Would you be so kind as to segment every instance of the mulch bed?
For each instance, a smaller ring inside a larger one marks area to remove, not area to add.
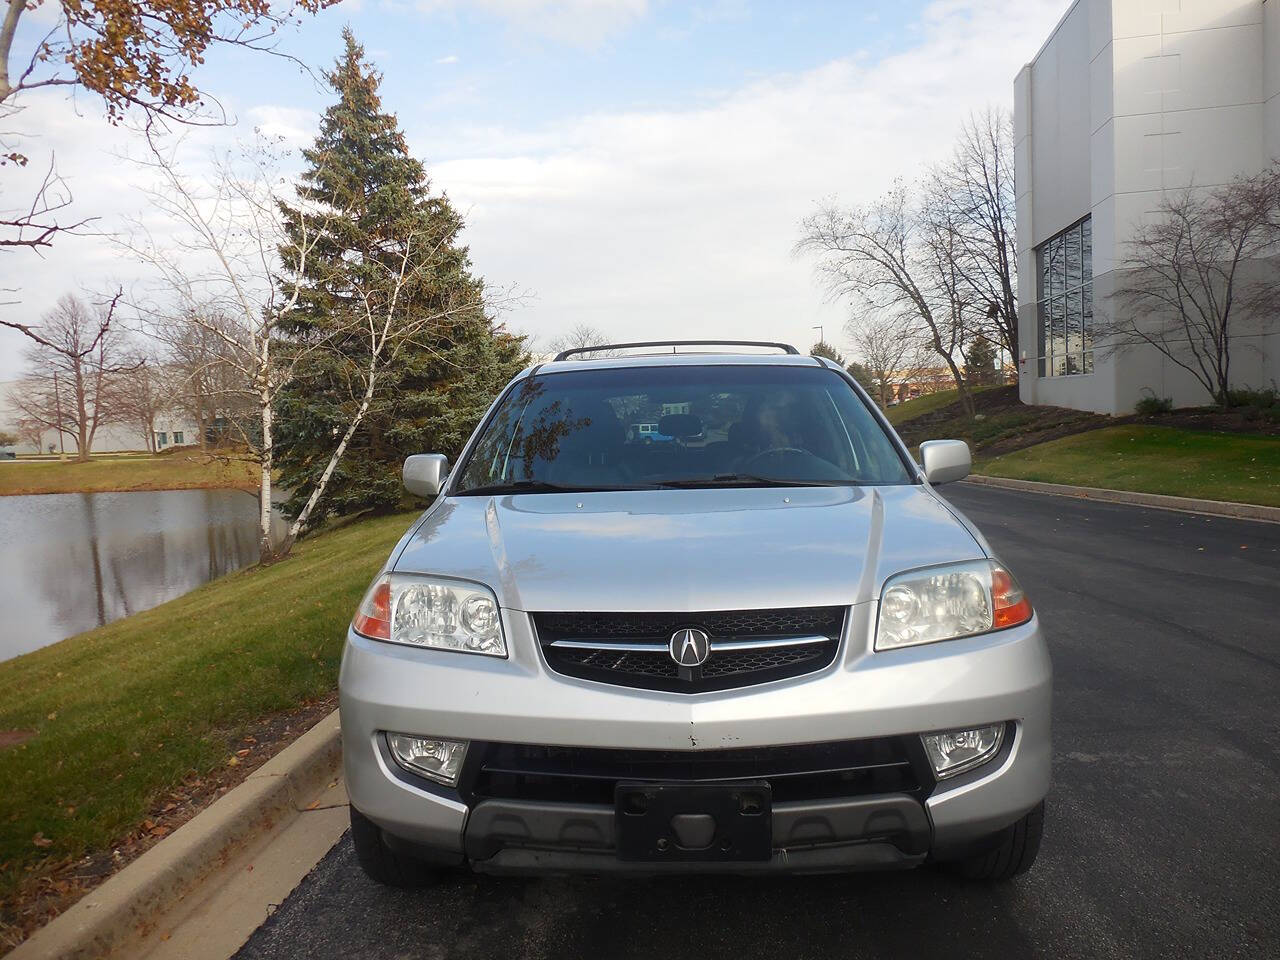
[[[37,929],[46,924],[87,893],[213,803],[329,714],[337,705],[337,691],[289,711],[267,716],[248,726],[246,733],[227,739],[227,762],[217,769],[200,776],[193,775],[175,789],[161,796],[140,823],[108,849],[76,860],[36,864],[16,894],[0,902],[0,952],[15,947]],[[24,731],[4,731],[0,734],[19,734]]]

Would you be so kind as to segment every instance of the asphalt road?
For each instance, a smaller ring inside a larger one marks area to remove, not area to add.
[[[969,886],[929,868],[907,873],[762,880],[691,879],[648,881],[458,879],[434,890],[407,892],[379,889],[361,875],[347,840],[340,842],[239,953],[240,958],[447,958],[634,957],[652,958],[781,956],[791,958],[951,956],[1014,957],[1280,957],[1280,525],[1212,518],[961,485],[947,495],[979,525],[1031,594],[1050,637],[1056,669],[1054,781],[1041,857],[1031,873],[1003,887]]]

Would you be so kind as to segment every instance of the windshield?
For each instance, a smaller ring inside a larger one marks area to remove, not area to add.
[[[820,367],[707,365],[601,369],[546,374],[525,379],[505,397],[463,465],[454,494],[494,492],[504,489],[541,492],[701,486],[901,484],[912,480],[893,443],[852,388],[837,372]]]

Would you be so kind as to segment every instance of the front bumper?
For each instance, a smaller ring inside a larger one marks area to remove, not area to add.
[[[774,858],[765,864],[677,864],[671,869],[821,871],[914,865],[927,857],[959,856],[1018,819],[1042,800],[1049,786],[1051,665],[1037,622],[977,637],[882,653],[869,649],[875,604],[851,607],[837,661],[817,674],[751,687],[694,695],[640,690],[560,676],[543,663],[527,614],[503,610],[509,660],[395,646],[349,634],[339,684],[346,784],[353,806],[383,829],[390,842],[405,844],[422,856],[496,872],[614,871],[661,872],[660,865],[621,864],[613,853],[612,806],[482,799],[407,776],[388,758],[383,733],[393,731],[479,742],[678,752],[693,758],[710,751],[877,738],[916,738],[919,733],[1009,721],[1009,735],[997,758],[953,780],[925,780],[910,794],[881,794],[793,804],[774,803]]]

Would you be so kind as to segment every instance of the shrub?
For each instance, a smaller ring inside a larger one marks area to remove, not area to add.
[[[1256,390],[1247,388],[1233,389],[1228,392],[1228,402],[1231,407],[1246,407],[1264,410],[1280,408],[1280,391],[1273,386],[1272,388]]]
[[[1135,404],[1135,412],[1142,416],[1154,416],[1171,412],[1173,408],[1172,399],[1167,397],[1158,397],[1148,388],[1144,388],[1148,393]]]

